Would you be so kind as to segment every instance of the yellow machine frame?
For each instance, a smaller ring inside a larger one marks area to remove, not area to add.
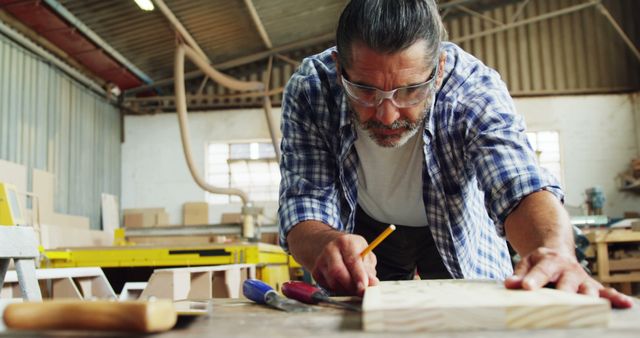
[[[289,257],[279,246],[261,243],[234,243],[232,244],[216,244],[186,247],[182,246],[171,247],[163,246],[130,246],[87,248],[72,248],[52,250],[45,250],[43,254],[45,258],[42,263],[42,267],[62,268],[67,267],[83,267],[94,266],[106,268],[121,267],[152,267],[185,266],[219,265],[226,264],[256,264],[258,277],[276,289],[283,283],[290,280],[289,271]]]
[[[17,192],[15,186],[8,184],[0,182],[0,225],[10,226],[19,224],[24,223],[22,216],[21,207],[17,196]]]

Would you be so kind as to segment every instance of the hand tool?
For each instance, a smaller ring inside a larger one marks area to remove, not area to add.
[[[387,229],[386,229],[377,237],[360,253],[360,257],[363,258],[376,247],[389,235],[394,231],[396,230],[396,226],[392,224],[391,223]]]
[[[360,307],[347,303],[334,300],[323,290],[307,283],[299,281],[291,281],[289,282],[285,282],[282,286],[282,291],[285,296],[308,304],[316,304],[320,302],[332,304],[353,311],[361,312]]]
[[[58,300],[50,300],[42,302],[16,302],[8,304],[5,300],[2,304],[6,305],[3,315],[4,323],[8,329],[25,330],[88,330],[141,332],[148,333],[165,331],[170,329],[176,324],[177,314],[172,301],[168,300],[138,301],[132,301],[118,302],[114,301]]]
[[[257,279],[246,279],[243,284],[243,292],[244,296],[253,301],[260,304],[266,304],[278,309],[289,312],[308,312],[315,310],[311,307],[295,300],[287,298],[278,294],[271,286]]]

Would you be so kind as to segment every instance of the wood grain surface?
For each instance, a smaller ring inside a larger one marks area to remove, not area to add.
[[[363,302],[363,327],[365,331],[439,331],[505,329],[574,328],[583,327],[607,327],[610,317],[610,304],[605,300],[546,288],[534,291],[516,290],[508,290],[498,281],[447,280],[400,281],[383,282],[366,290]]]

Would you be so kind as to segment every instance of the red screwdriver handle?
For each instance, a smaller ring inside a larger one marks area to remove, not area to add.
[[[299,281],[290,281],[284,283],[281,288],[282,293],[289,298],[293,299],[309,304],[314,304],[318,303],[318,299],[314,298],[314,294],[318,292],[322,292],[320,289],[309,284]]]

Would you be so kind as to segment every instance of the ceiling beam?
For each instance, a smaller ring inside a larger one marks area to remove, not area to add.
[[[509,21],[512,23],[516,21],[523,12],[525,7],[527,6],[530,1],[531,0],[524,0],[519,6],[516,11],[512,16]]]
[[[284,55],[276,53],[275,56],[277,58],[290,64],[295,67],[298,67],[300,64],[300,62],[292,59]]]
[[[152,0],[167,19],[173,28],[186,42],[193,49],[210,64],[211,62],[205,53],[200,47],[195,40],[174,14],[164,2],[163,0]]]
[[[514,28],[546,20],[563,15],[572,13],[593,7],[600,3],[600,0],[593,0],[585,3],[565,8],[547,13],[531,18],[525,19],[498,27],[471,34],[454,39],[451,42],[458,43],[475,39],[481,37],[505,31]]]
[[[335,37],[335,33],[330,33],[311,38],[302,40],[271,49],[271,50],[258,53],[230,60],[214,65],[212,66],[219,70],[224,70],[264,59],[276,54],[290,51],[332,41]],[[127,90],[124,94],[132,94],[148,90],[155,87],[170,84],[174,82],[174,78],[172,77],[156,81],[156,82]],[[203,75],[202,70],[197,70],[185,73],[185,80],[195,78]]]
[[[273,49],[272,43],[261,20],[253,3],[252,0],[244,0],[245,3],[251,15],[253,21],[263,42],[268,49]]]
[[[112,47],[88,27],[61,4],[56,0],[43,0],[56,13],[67,21],[76,28],[91,41],[104,51],[114,59],[125,67],[142,81],[148,84],[152,82],[152,79],[146,74]]]
[[[461,5],[456,8],[459,9],[459,10],[471,15],[492,23],[498,26],[504,26],[504,23],[497,20],[489,16],[475,11],[468,8],[464,6]]]
[[[477,2],[479,0],[451,0],[451,1],[444,3],[437,4],[440,9],[441,10],[445,10],[450,8],[457,7],[461,5],[465,5],[469,3]]]
[[[598,2],[597,7],[603,16],[610,22],[613,27],[623,40],[630,49],[637,59],[640,61],[640,51],[638,48],[620,26],[610,13],[602,3]]]

